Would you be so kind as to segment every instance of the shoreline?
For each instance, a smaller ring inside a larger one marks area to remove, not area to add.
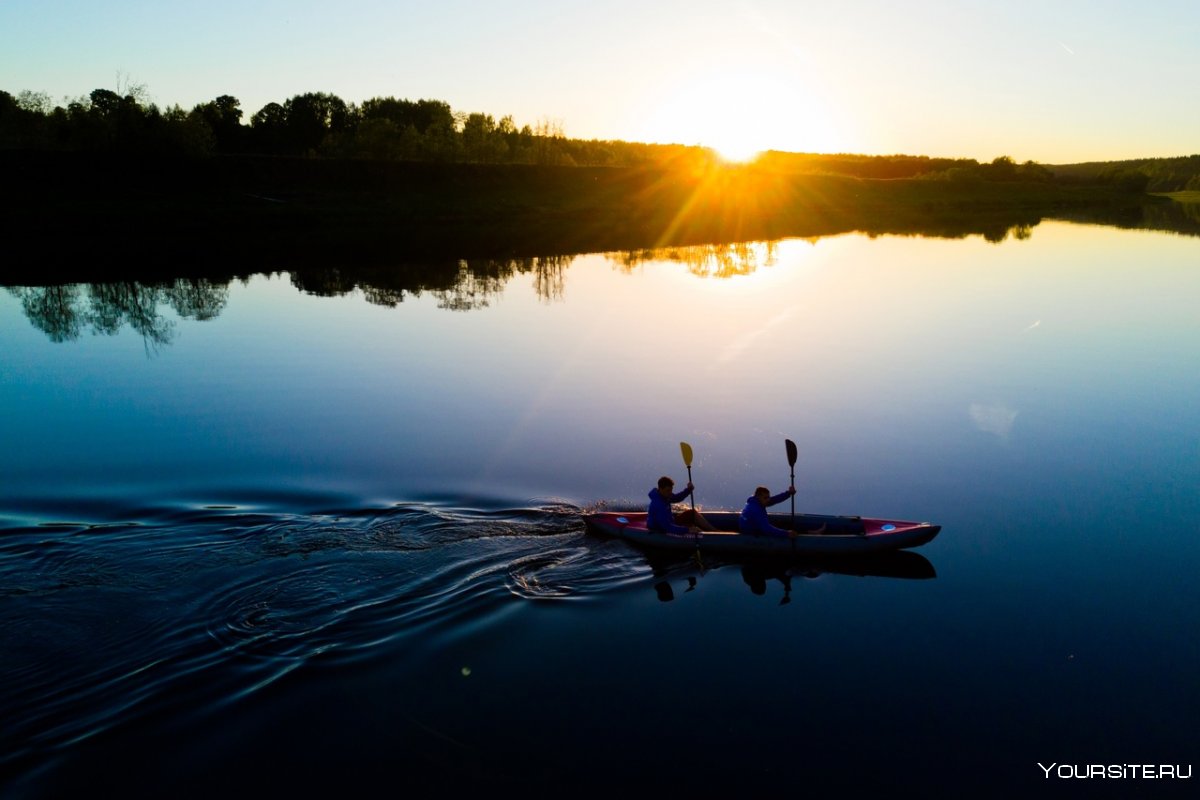
[[[11,259],[0,271],[0,280],[64,281],[133,273],[149,277],[206,269],[265,271],[296,264],[373,265],[444,259],[528,257],[833,235],[859,231],[874,235],[982,236],[1000,242],[1011,229],[1034,225],[1046,216],[1091,214],[1122,219],[1170,199],[1122,192],[1108,185],[913,179],[865,179],[836,175],[794,174],[747,166],[688,171],[658,167],[575,167],[387,162],[228,156],[192,160],[135,158],[74,152],[4,151],[0,159],[6,178],[0,229],[12,239],[32,242],[39,252],[33,263]]]

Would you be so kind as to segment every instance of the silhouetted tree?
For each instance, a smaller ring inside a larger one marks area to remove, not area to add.
[[[163,129],[155,137],[154,148],[162,152],[193,157],[200,157],[211,155],[215,148],[215,136],[212,130],[198,114],[185,112],[180,106],[173,106],[160,116],[154,110],[155,124]]]
[[[400,130],[410,125],[419,133],[423,134],[436,124],[454,127],[453,112],[446,102],[425,99],[412,101],[389,97],[385,98],[373,98],[364,102],[360,107],[360,114],[363,120],[374,119],[388,119]]]
[[[195,106],[192,112],[211,129],[216,151],[224,153],[237,152],[245,148],[245,129],[241,123],[243,113],[238,99],[229,95],[221,95],[212,101]]]
[[[981,169],[986,180],[1001,181],[1012,181],[1017,179],[1017,168],[1015,163],[1011,157],[1007,156],[999,156],[986,166]]]
[[[292,152],[304,155],[315,155],[324,147],[331,148],[335,144],[326,140],[345,134],[351,128],[351,115],[346,103],[335,95],[319,92],[298,95],[288,100],[284,106],[288,147]]]
[[[286,126],[287,120],[287,115],[283,106],[277,103],[272,102],[262,108],[251,117],[251,140],[253,149],[259,152],[274,153],[282,153],[285,146],[287,134]]]
[[[0,147],[18,147],[23,146],[23,139],[22,130],[26,127],[25,122],[26,113],[19,107],[14,97],[6,91],[0,90]]]
[[[1022,181],[1047,182],[1053,180],[1053,173],[1047,168],[1031,160],[1028,160],[1017,168],[1017,174]]]
[[[94,89],[89,96],[91,110],[100,116],[106,118],[115,116],[121,109],[123,102],[122,97],[111,90],[103,89]]]
[[[462,150],[461,138],[453,120],[437,119],[425,130],[421,140],[421,155],[424,160],[447,162],[455,161],[460,158]]]
[[[380,160],[412,158],[416,152],[406,154],[403,132],[392,120],[384,118],[361,119],[357,128],[355,140],[356,155]],[[405,130],[416,132],[410,125]]]
[[[468,115],[464,121],[462,130],[463,150],[467,160],[472,161],[493,163],[503,161],[508,147],[503,134],[499,130],[492,116],[480,113],[473,113]]]
[[[543,118],[534,129],[534,139],[535,161],[539,164],[564,165],[576,163],[565,150],[564,144],[566,140],[561,121],[551,120]]]

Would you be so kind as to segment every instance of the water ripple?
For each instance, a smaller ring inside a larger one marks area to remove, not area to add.
[[[447,639],[494,624],[522,601],[575,601],[604,594],[646,574],[645,562],[628,549],[584,536],[578,507],[553,501],[538,505],[405,503],[380,507],[328,508],[312,513],[261,510],[239,497],[239,502],[99,510],[93,502],[68,507],[94,514],[90,521],[37,520],[0,530],[0,664],[6,679],[0,687],[0,715],[6,720],[0,739],[0,766],[32,768],[55,753],[112,728],[162,714],[194,721],[318,663],[331,667],[371,658],[420,658]]]
[[[586,546],[556,549],[519,558],[508,565],[506,587],[513,595],[527,599],[548,599],[579,598],[588,594],[599,593],[645,574],[644,563],[629,557],[628,548],[602,548],[593,542]]]

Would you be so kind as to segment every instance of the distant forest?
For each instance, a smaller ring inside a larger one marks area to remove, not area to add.
[[[1093,162],[1056,166],[1052,169],[1060,180],[1093,181],[1116,183],[1142,180],[1139,176],[1144,176],[1146,192],[1171,192],[1189,190],[1200,190],[1200,154],[1181,157],[1143,159],[1115,162]]]
[[[131,86],[124,94],[103,88],[64,104],[54,104],[46,94],[26,91],[15,96],[0,90],[0,147],[8,149],[71,150],[200,157],[236,154],[437,162],[617,166],[685,164],[718,160],[713,150],[696,146],[647,144],[621,141],[572,139],[564,136],[561,125],[550,121],[517,127],[510,115],[496,120],[491,114],[455,112],[446,101],[373,98],[356,105],[327,92],[306,93],[262,107],[246,121],[239,99],[226,94],[187,110],[177,105],[162,109],[146,100],[145,87]],[[759,166],[784,172],[835,174],[880,179],[925,177],[955,181],[1048,181],[1054,179],[1117,184],[1132,191],[1171,191],[1200,188],[1200,157],[1047,167],[1030,162],[1019,164],[1004,156],[983,164],[971,159],[951,159],[916,156],[864,156],[771,152],[759,157]]]
[[[547,120],[518,128],[510,115],[496,120],[491,114],[455,112],[446,101],[373,98],[359,104],[347,103],[335,95],[322,92],[299,94],[281,103],[271,102],[246,119],[239,99],[226,94],[187,110],[177,105],[162,109],[146,100],[142,86],[124,95],[107,89],[96,89],[88,95],[56,106],[46,94],[26,91],[15,96],[0,90],[0,148],[121,152],[135,154],[204,157],[219,154],[246,154],[315,158],[349,158],[416,162],[626,166],[712,158],[712,152],[698,147],[571,139],[563,134],[561,124]]]
[[[281,103],[271,102],[247,119],[238,99],[226,94],[187,110],[177,105],[163,109],[149,101],[144,85],[127,85],[116,91],[100,89],[57,105],[44,93],[23,91],[15,96],[0,89],[0,149],[113,153],[144,157],[167,156],[202,158],[220,155],[248,155],[417,162],[599,166],[681,166],[710,164],[720,160],[714,151],[705,147],[567,138],[560,124],[549,120],[518,127],[511,116],[457,112],[446,101],[373,98],[356,105],[324,91],[299,94]],[[757,167],[784,173],[841,175],[867,179],[924,179],[958,182],[1059,182],[1111,184],[1130,192],[1200,189],[1200,155],[1179,158],[1048,166],[999,157],[990,162],[902,155],[881,156],[808,154],[771,151],[759,157]]]

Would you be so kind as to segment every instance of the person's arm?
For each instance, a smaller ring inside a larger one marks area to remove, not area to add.
[[[688,526],[682,526],[674,522],[674,517],[671,513],[668,531],[672,533],[683,534],[692,533],[692,528]],[[693,485],[689,483],[687,487],[680,492],[672,495],[671,503],[678,502],[686,498],[693,493],[694,489]]]
[[[766,504],[769,507],[782,502],[790,498],[793,494],[793,490],[789,489],[771,497]]]

